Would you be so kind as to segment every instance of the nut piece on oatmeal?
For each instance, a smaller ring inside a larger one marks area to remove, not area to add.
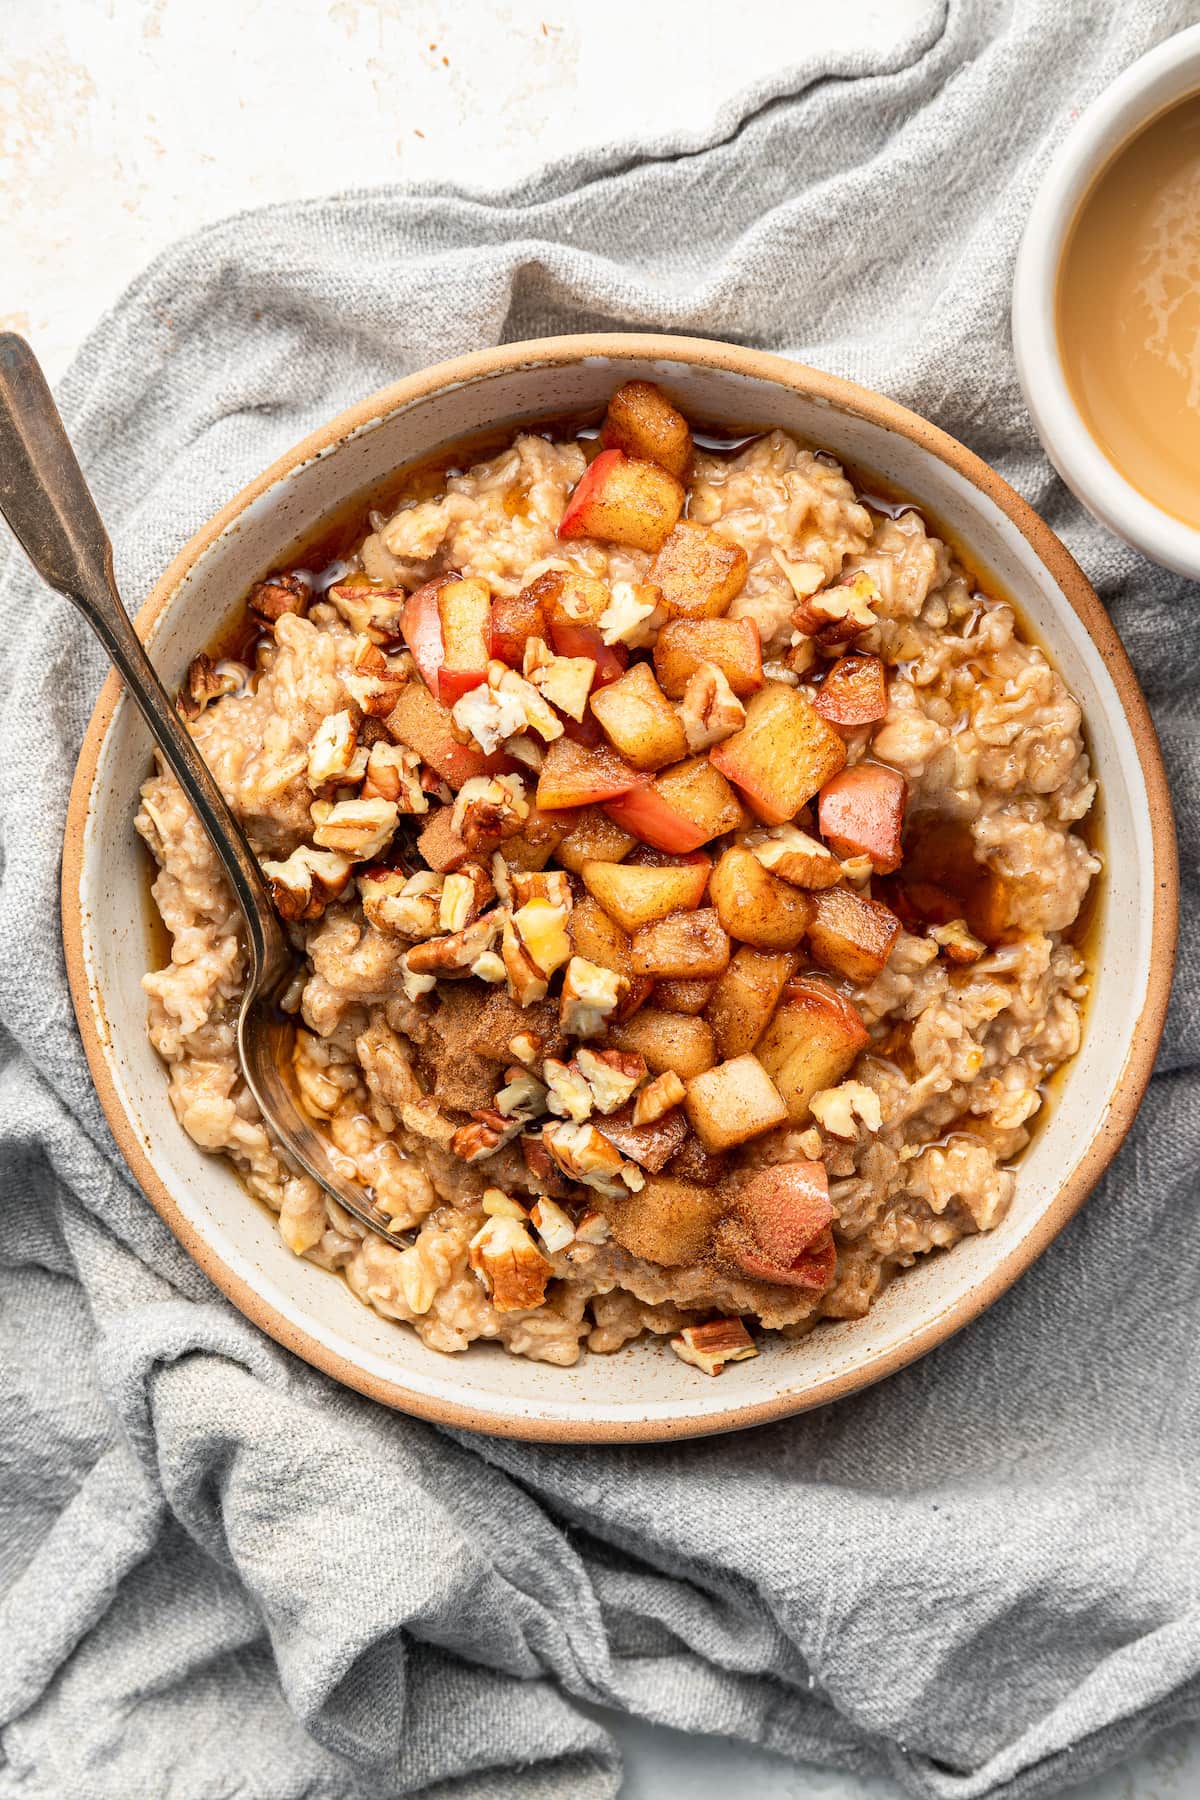
[[[762,832],[752,833],[745,843],[766,870],[794,886],[807,889],[821,889],[837,885],[842,873],[838,861],[826,846],[794,825],[784,824]]]
[[[381,741],[372,745],[368,754],[363,784],[359,794],[362,799],[380,798],[394,802],[402,813],[422,816],[429,811],[429,799],[422,786],[420,760],[416,753],[404,746]]]
[[[357,721],[347,709],[327,716],[318,727],[311,740],[308,754],[307,769],[309,784],[315,788],[345,778],[351,770],[358,739]]]
[[[583,1038],[594,1036],[602,1030],[605,1022],[616,1009],[631,985],[627,978],[580,956],[572,955],[564,976],[560,1005],[560,1020],[564,1031],[571,1036]]]
[[[679,717],[685,732],[689,749],[696,755],[741,729],[745,722],[746,709],[734,693],[723,670],[713,663],[705,662],[696,669],[689,679],[679,706]]]
[[[792,616],[797,630],[806,636],[817,637],[824,646],[835,647],[852,641],[871,629],[876,623],[874,607],[881,599],[880,590],[872,577],[862,569],[849,577],[800,601]]]
[[[540,1196],[530,1210],[530,1218],[548,1253],[552,1256],[563,1250],[575,1239],[575,1227],[570,1215],[549,1196]]]
[[[578,1069],[588,1084],[597,1110],[604,1115],[615,1113],[632,1095],[647,1073],[644,1059],[634,1053],[617,1050],[597,1051],[581,1046],[576,1059]]]
[[[728,1362],[744,1360],[758,1356],[758,1349],[740,1318],[721,1318],[703,1325],[685,1328],[679,1335],[670,1339],[670,1346],[679,1358],[711,1376],[718,1376]]]
[[[976,963],[986,952],[988,946],[971,933],[965,919],[956,918],[943,925],[934,926],[929,929],[928,936],[939,945],[947,961],[958,966],[966,966]]]
[[[490,1216],[470,1242],[468,1253],[470,1265],[482,1282],[497,1312],[533,1309],[543,1304],[547,1284],[553,1272],[551,1264],[538,1248],[523,1222],[511,1217]]]
[[[593,659],[585,657],[565,657],[554,654],[541,638],[528,640],[524,647],[522,673],[534,686],[545,700],[578,722],[583,720],[597,667]]]
[[[234,673],[234,666],[227,664],[215,665],[207,654],[201,653],[189,664],[184,684],[178,695],[178,706],[188,720],[196,719],[208,704],[236,690],[241,684],[241,678]]]
[[[633,1113],[633,1126],[638,1127],[655,1123],[683,1102],[687,1091],[684,1082],[674,1070],[669,1070],[660,1075],[647,1085],[637,1097]]]
[[[366,635],[379,644],[394,645],[401,641],[401,618],[408,596],[405,590],[388,586],[373,579],[364,573],[354,573],[327,588],[323,598],[334,607],[356,633]]]
[[[590,1116],[593,1105],[593,1095],[590,1087],[576,1064],[565,1064],[557,1058],[545,1058],[542,1069],[543,1078],[547,1085],[547,1107],[550,1112],[569,1119],[580,1124]]]
[[[314,825],[314,841],[319,847],[341,851],[357,860],[366,861],[378,856],[388,845],[397,828],[399,813],[395,803],[381,799],[355,799],[339,802],[315,801],[310,809]]]
[[[442,878],[431,871],[421,871],[410,877],[400,870],[380,865],[359,869],[357,881],[359,895],[367,921],[385,935],[419,941],[434,936],[439,930],[439,909]]]
[[[291,573],[273,576],[256,584],[248,596],[247,605],[263,619],[272,624],[286,614],[302,615],[306,611],[310,596],[309,586],[298,576]]]
[[[521,775],[474,776],[463,783],[455,799],[450,822],[452,831],[473,851],[486,839],[515,835],[529,816],[530,809]]]
[[[340,896],[349,884],[353,866],[349,857],[332,850],[317,850],[303,844],[284,861],[264,861],[261,866],[270,888],[272,900],[282,919],[290,922],[314,919],[321,916],[327,905]]]
[[[852,1141],[858,1136],[857,1121],[870,1133],[880,1131],[882,1121],[881,1106],[878,1094],[862,1082],[849,1080],[833,1088],[820,1090],[811,1097],[810,1110],[825,1131],[837,1138]]]
[[[396,667],[389,663],[382,650],[365,635],[356,639],[352,662],[352,672],[345,677],[346,688],[363,713],[369,716],[382,719],[391,714],[408,679],[406,668]]]

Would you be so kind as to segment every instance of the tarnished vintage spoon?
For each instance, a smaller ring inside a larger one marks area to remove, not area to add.
[[[42,371],[30,347],[20,336],[0,333],[0,509],[42,580],[74,604],[102,643],[211,842],[243,917],[249,969],[237,1025],[237,1044],[242,1073],[267,1126],[291,1159],[363,1225],[401,1248],[407,1243],[372,1206],[367,1192],[338,1173],[323,1141],[289,1087],[292,1030],[277,1002],[300,962],[280,922],[254,853],[156,673],[124,609],[115,584],[111,545]]]

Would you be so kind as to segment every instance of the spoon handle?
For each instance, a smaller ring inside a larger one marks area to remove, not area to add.
[[[160,751],[208,835],[247,922],[253,981],[265,971],[282,973],[289,956],[259,865],[244,835],[154,669],[119,598],[114,578],[111,544],[65,430],[44,375],[29,345],[16,334],[0,333],[0,510],[43,580],[77,607],[104,647],[141,712]]]

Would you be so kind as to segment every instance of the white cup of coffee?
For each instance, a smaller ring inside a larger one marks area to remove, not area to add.
[[[1047,172],[1026,226],[1016,266],[1012,318],[1016,363],[1027,405],[1047,454],[1065,481],[1097,519],[1154,560],[1200,580],[1200,25],[1176,35],[1136,62],[1080,116]]]

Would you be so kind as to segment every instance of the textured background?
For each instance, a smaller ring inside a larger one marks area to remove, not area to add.
[[[710,137],[726,102],[756,78],[822,44],[900,37],[924,0],[844,0],[834,9],[810,0],[734,8],[704,0],[606,0],[602,6],[575,0],[544,11],[494,0],[331,0],[101,0],[0,0],[0,322],[29,334],[53,377],[62,372],[87,329],[144,263],[175,236],[243,207],[387,181],[435,178],[498,187],[569,151],[654,131]],[[792,1767],[737,1747],[616,1720],[626,1753],[629,1800],[724,1800],[733,1788],[771,1800],[885,1800],[897,1790]],[[1176,1735],[1126,1771],[1079,1790],[1090,1800],[1183,1800],[1200,1792],[1200,1748]]]

